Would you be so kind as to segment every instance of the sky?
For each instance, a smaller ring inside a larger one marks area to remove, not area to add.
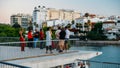
[[[34,8],[35,7],[40,5],[42,6],[46,6],[48,8],[65,9],[71,9],[77,11],[78,11],[84,14],[84,13],[88,12],[89,13],[105,16],[118,15],[120,16],[120,0],[0,0],[0,23],[10,23],[10,16],[13,14],[22,13],[27,14],[31,14],[31,16]]]

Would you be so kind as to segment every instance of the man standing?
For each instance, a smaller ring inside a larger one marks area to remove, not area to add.
[[[59,26],[57,31],[56,29],[55,36],[56,34],[56,41],[57,39],[56,44],[56,50],[59,50],[59,45],[58,44],[60,39],[58,38],[60,37],[59,33],[61,32],[61,28]]]
[[[69,32],[67,25],[65,28],[66,35],[65,36],[65,49],[67,52],[68,48],[68,43],[70,35],[70,30]]]
[[[36,28],[35,30],[34,37],[34,48],[36,48],[38,39],[39,37],[39,32]]]
[[[64,42],[66,34],[65,30],[66,29],[62,28],[59,34],[60,36],[59,37],[60,41],[59,42],[59,46],[60,48],[59,53],[63,52],[65,46],[64,45],[65,43]]]

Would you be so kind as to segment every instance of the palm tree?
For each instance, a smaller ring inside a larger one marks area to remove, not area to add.
[[[28,29],[28,30],[32,29],[33,31],[33,25],[31,21],[27,24],[29,24]]]
[[[89,17],[89,13],[85,13],[84,17],[85,15],[85,17]]]

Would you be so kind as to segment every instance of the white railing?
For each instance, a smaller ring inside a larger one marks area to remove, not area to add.
[[[45,42],[48,42],[45,40],[41,40],[43,41],[32,41],[18,42],[10,42],[0,43],[0,61],[7,61],[12,60],[25,58],[29,58],[37,56],[44,55],[46,54],[45,47]],[[51,45],[53,45],[53,53],[58,53],[58,50],[57,52],[56,48],[58,44],[58,41],[60,40],[52,40],[52,43],[55,43]],[[77,40],[79,39],[70,39],[69,42],[70,40],[69,45],[77,45],[75,44],[76,40]],[[30,43],[32,43],[33,44],[32,47],[34,44],[35,43],[38,45],[36,46],[38,47],[34,48],[35,47],[31,48],[27,45]],[[21,51],[21,47],[22,49],[21,45],[24,44],[25,45],[24,50],[25,51]],[[44,47],[40,48],[40,43],[43,42],[43,46]]]

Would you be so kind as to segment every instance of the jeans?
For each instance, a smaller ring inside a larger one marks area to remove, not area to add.
[[[34,38],[34,48],[36,48],[37,44],[38,38]]]

